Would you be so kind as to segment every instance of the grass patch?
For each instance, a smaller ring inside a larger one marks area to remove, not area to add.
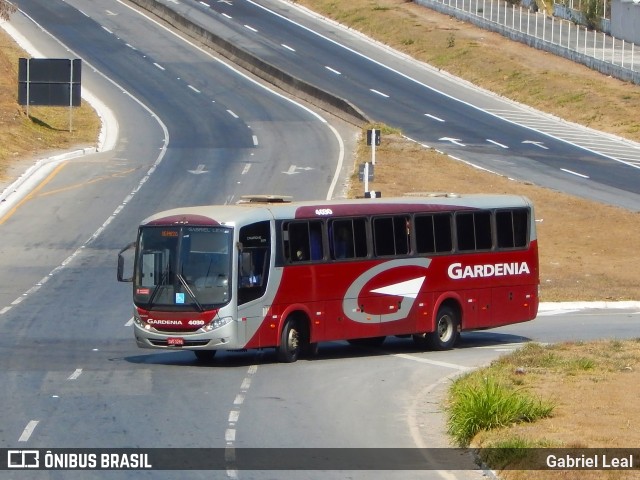
[[[522,462],[530,455],[528,450],[538,448],[551,448],[555,446],[552,442],[544,439],[538,440],[527,439],[520,436],[511,436],[497,441],[491,445],[478,450],[478,457],[484,464],[489,465],[494,469],[503,469],[508,466],[512,467],[517,464]]]
[[[637,477],[609,477],[601,471],[587,472],[581,470],[564,477],[558,472],[536,471],[526,467],[546,448],[631,448],[640,443],[640,430],[636,412],[637,399],[640,394],[640,338],[622,341],[617,339],[586,342],[567,342],[550,345],[530,343],[519,349],[494,361],[488,366],[458,378],[450,387],[444,408],[447,413],[449,432],[457,445],[474,447],[482,461],[491,468],[500,471],[500,477],[506,480],[520,480],[558,478],[566,479],[633,478]]]
[[[484,373],[480,371],[459,379],[455,381],[451,389],[450,403],[448,419],[448,432],[459,446],[467,446],[476,434],[483,430],[490,430],[505,427],[514,423],[525,422],[531,422],[551,415],[554,407],[552,402],[536,399],[523,390],[513,388],[498,381],[492,376],[477,379]]]

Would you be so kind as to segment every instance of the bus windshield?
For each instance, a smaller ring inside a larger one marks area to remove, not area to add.
[[[203,310],[217,308],[229,302],[231,297],[230,282],[232,229],[218,227],[164,226],[141,227],[139,234],[138,254],[134,277],[134,301],[136,305],[149,309],[169,307],[176,310]]]

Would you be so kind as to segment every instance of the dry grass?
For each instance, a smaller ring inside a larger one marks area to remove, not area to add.
[[[614,341],[568,343],[524,349],[497,362],[490,369],[491,373],[507,384],[553,402],[555,406],[552,417],[529,423],[522,423],[503,429],[477,434],[472,446],[489,447],[507,439],[518,438],[537,445],[583,449],[588,448],[635,448],[640,442],[640,420],[634,411],[640,389],[640,341]],[[527,471],[503,470],[500,477],[508,480],[551,479],[563,479],[567,480],[613,478],[617,479],[640,478],[640,473],[637,469],[633,472],[575,471],[571,472]],[[487,372],[477,372],[481,375]]]
[[[85,101],[81,107],[73,109],[71,121],[73,131],[69,132],[69,109],[65,107],[29,107],[29,118],[25,109],[17,104],[17,83],[18,59],[28,57],[1,28],[0,30],[0,181],[7,181],[10,170],[17,163],[52,150],[66,150],[78,145],[95,145],[100,127],[99,119],[91,107]]]

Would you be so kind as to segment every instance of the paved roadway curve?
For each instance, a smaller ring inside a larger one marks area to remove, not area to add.
[[[475,87],[381,46],[338,25],[324,21],[316,15],[307,13],[290,2],[280,0],[240,1],[156,0],[268,63],[324,90],[348,100],[371,118],[399,128],[409,138],[462,159],[514,178],[522,179],[563,191],[640,211],[640,145],[559,120],[479,90]]]
[[[211,385],[211,373],[203,369],[168,371],[163,356],[142,354],[135,346],[126,323],[131,316],[130,289],[114,280],[115,252],[134,237],[139,220],[158,210],[179,205],[234,201],[242,193],[280,192],[302,198],[322,198],[333,188],[344,151],[341,133],[315,113],[265,88],[117,2],[103,3],[82,2],[82,12],[65,2],[20,1],[19,6],[71,49],[70,53],[19,16],[12,23],[48,57],[81,56],[85,61],[85,83],[111,107],[119,122],[120,139],[113,151],[60,163],[15,212],[3,212],[1,269],[4,277],[0,310],[2,403],[8,407],[2,412],[0,443],[3,447],[35,445],[78,446],[207,446],[224,445],[224,436],[218,435],[216,426],[227,421],[226,413],[215,406],[229,403],[230,388],[240,374],[235,368],[216,376],[216,385]],[[177,362],[193,365],[192,355],[187,353]]]
[[[263,185],[290,189],[290,162],[270,165],[285,151],[287,157],[307,160],[314,154],[318,193],[305,181],[309,196],[318,198],[330,188],[333,166],[319,163],[329,144],[333,160],[339,155],[335,134],[308,112],[281,101],[179,41],[116,2],[95,4],[75,1],[88,16],[80,15],[67,3],[20,1],[48,29],[120,87],[85,69],[92,87],[110,105],[119,120],[121,136],[115,151],[64,164],[41,190],[0,226],[4,236],[1,270],[17,284],[4,286],[0,331],[0,379],[3,384],[0,444],[3,448],[120,447],[343,447],[403,447],[444,445],[434,392],[448,375],[485,363],[527,336],[545,342],[572,336],[576,318],[557,321],[568,329],[565,333],[543,321],[508,328],[513,330],[475,333],[465,337],[461,348],[448,352],[417,352],[409,342],[392,339],[380,350],[354,349],[341,342],[323,345],[318,360],[286,365],[275,364],[272,351],[223,354],[213,366],[198,366],[189,352],[159,353],[136,349],[126,322],[130,316],[130,290],[114,281],[114,252],[131,238],[141,217],[172,204],[226,201]],[[180,478],[391,478],[425,478],[423,472],[229,472],[181,472]],[[633,313],[615,316],[605,312],[589,318],[589,328],[580,329],[598,336],[633,334]],[[125,472],[30,472],[29,478],[132,478]],[[25,25],[32,41],[61,57],[65,53]],[[175,472],[136,473],[135,478],[175,478]],[[145,182],[122,209],[123,199]],[[0,472],[0,478],[22,478],[12,473]],[[272,136],[277,143],[262,142],[263,136]],[[437,472],[441,478],[452,478],[448,472]],[[141,98],[149,110],[131,99]],[[258,171],[256,178],[242,176]],[[304,147],[293,139],[304,138]]]

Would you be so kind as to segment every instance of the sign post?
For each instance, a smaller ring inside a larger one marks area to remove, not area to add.
[[[367,145],[372,146],[372,165],[375,165],[375,154],[376,146],[380,144],[381,138],[381,131],[376,129],[368,129],[367,132]]]

